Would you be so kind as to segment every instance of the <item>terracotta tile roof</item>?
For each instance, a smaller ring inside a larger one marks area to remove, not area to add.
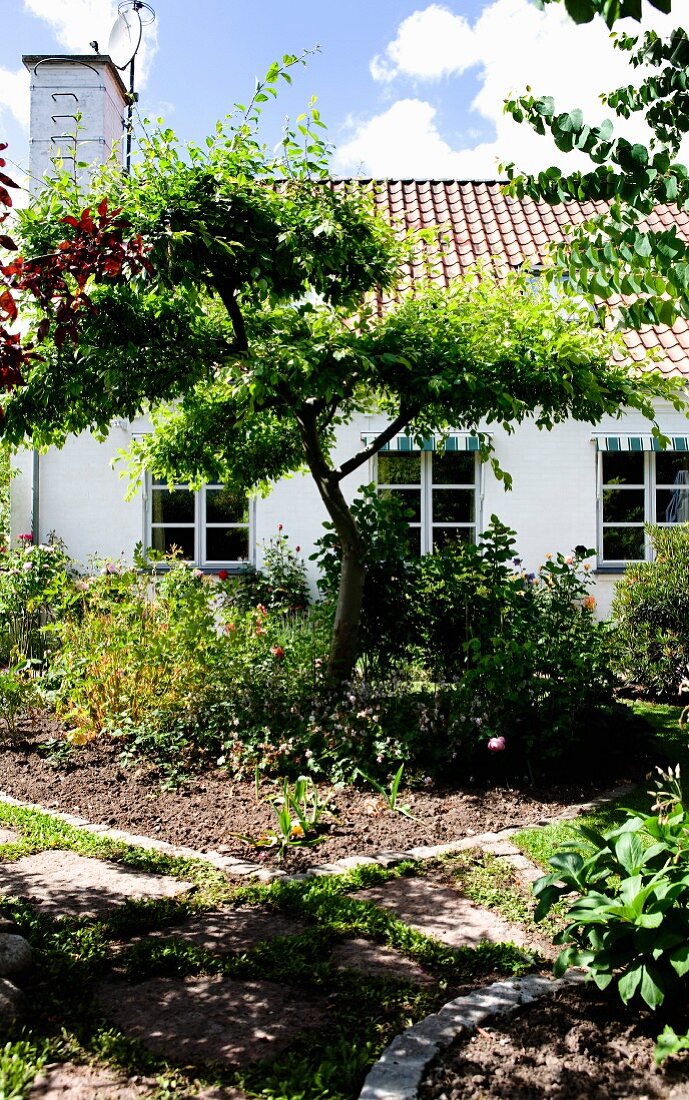
[[[404,273],[402,290],[409,290],[416,281],[429,275],[440,285],[447,285],[479,260],[500,268],[535,264],[545,259],[545,247],[549,242],[563,240],[566,225],[576,224],[605,208],[601,203],[569,203],[555,207],[529,199],[519,200],[505,196],[500,183],[448,180],[387,180],[358,179],[332,181],[336,188],[357,186],[373,194],[380,214],[408,229],[440,227],[445,233],[443,248],[421,251],[418,261],[409,265]],[[650,349],[658,349],[662,356],[655,367],[666,374],[689,375],[689,323],[682,319],[671,328],[655,326],[623,334],[631,360],[640,361]],[[689,242],[689,214],[667,206],[657,208],[647,220],[650,229],[661,230],[676,225],[680,235]],[[390,296],[379,301],[381,310],[392,300]]]

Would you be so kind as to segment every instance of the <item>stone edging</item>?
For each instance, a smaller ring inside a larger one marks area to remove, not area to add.
[[[56,818],[80,830],[109,839],[172,856],[203,861],[228,874],[254,878],[268,883],[276,879],[297,881],[316,876],[335,876],[366,864],[377,864],[386,867],[407,860],[418,861],[479,847],[506,857],[516,870],[522,870],[528,878],[534,868],[529,860],[510,845],[505,845],[503,841],[528,827],[540,827],[596,810],[612,800],[633,790],[634,785],[626,784],[608,790],[590,802],[571,805],[559,814],[541,819],[530,826],[509,826],[498,831],[470,835],[452,842],[433,846],[419,846],[406,850],[384,850],[373,856],[349,856],[330,863],[314,865],[305,872],[289,875],[282,870],[269,868],[249,860],[241,860],[212,850],[202,851],[92,823],[86,819],[64,812],[20,800],[0,790],[0,802],[26,809],[34,810]]]
[[[490,1017],[504,1014],[542,997],[549,996],[565,985],[583,981],[583,975],[578,973],[569,977],[557,980],[535,976],[498,982],[446,1003],[441,1009],[403,1032],[395,1038],[369,1072],[358,1100],[417,1100],[419,1087],[429,1063],[457,1037],[462,1029],[473,1029]]]

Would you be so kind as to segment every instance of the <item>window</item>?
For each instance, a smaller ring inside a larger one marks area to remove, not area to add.
[[[475,540],[477,527],[476,481],[477,475],[477,461],[475,453],[460,451],[400,451],[380,452],[377,457],[377,480],[379,492],[387,496],[394,494],[403,499],[409,510],[410,548],[415,555],[429,553],[456,539]]]
[[[648,560],[651,556],[651,548],[643,526],[647,522],[663,526],[689,521],[689,454],[686,450],[642,451],[609,450],[599,454],[600,499],[601,503],[599,540],[600,556],[603,563],[616,565],[633,560]]]
[[[197,492],[193,491],[185,484],[176,484],[170,489],[165,481],[153,480],[149,487],[150,498],[148,512],[147,544],[163,553],[168,553],[176,546],[186,559],[207,567],[247,562],[251,556],[250,520],[251,504],[246,495],[235,493],[219,485],[207,485]]]

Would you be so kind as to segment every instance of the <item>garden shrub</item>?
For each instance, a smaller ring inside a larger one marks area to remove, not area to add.
[[[53,627],[60,645],[49,676],[57,684],[56,711],[85,738],[119,726],[122,721],[131,728],[154,716],[188,708],[202,684],[209,651],[216,643],[213,610],[203,589],[203,578],[181,563],[173,562],[168,572],[154,581],[147,575],[113,562],[106,562],[98,574],[79,579],[75,585],[80,597],[66,616]]]
[[[249,568],[236,578],[229,578],[226,589],[229,602],[241,610],[251,610],[260,604],[271,610],[292,613],[306,610],[311,602],[305,562],[300,556],[300,547],[289,547],[289,536],[282,533],[282,525],[278,524],[278,534],[271,538],[264,549],[261,569]]]
[[[31,534],[20,535],[17,547],[3,550],[0,556],[0,659],[6,664],[15,659],[43,660],[52,647],[51,632],[45,629],[61,615],[74,599],[74,566],[58,539],[45,544],[33,545]]]
[[[0,742],[5,740],[16,741],[20,733],[20,720],[32,714],[42,703],[40,688],[37,680],[33,675],[29,665],[25,664],[17,666],[0,669]]]
[[[565,947],[556,960],[555,973],[560,976],[570,966],[586,966],[599,989],[616,988],[623,1002],[639,1000],[655,1010],[669,997],[686,999],[689,970],[689,815],[682,804],[678,769],[661,773],[651,814],[628,810],[621,826],[601,833],[589,827],[575,827],[575,838],[548,860],[554,871],[538,880],[533,889],[538,899],[536,919],[542,919],[559,899],[576,894],[565,915],[566,925],[554,940]]]
[[[639,687],[650,697],[661,700],[676,697],[682,683],[689,675],[689,525],[683,524],[665,528],[648,526],[647,531],[652,543],[655,556],[653,561],[628,563],[624,576],[618,582],[612,606],[612,616],[615,626],[615,667],[626,683]]]

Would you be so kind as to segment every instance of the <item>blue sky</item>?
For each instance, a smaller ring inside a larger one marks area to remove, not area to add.
[[[418,0],[258,0],[251,4],[234,0],[153,0],[157,15],[155,28],[149,32],[141,67],[141,111],[152,116],[163,115],[184,139],[200,140],[235,100],[246,100],[256,79],[276,57],[320,44],[321,50],[295,78],[294,88],[283,93],[269,120],[268,138],[278,137],[282,115],[299,113],[314,93],[337,149],[335,172],[401,176],[495,177],[498,160],[515,160],[528,170],[555,161],[552,148],[502,116],[502,100],[511,90],[522,91],[529,81],[536,90],[556,94],[564,107],[579,106],[601,118],[595,76],[605,88],[627,79],[620,57],[611,47],[603,24],[575,29],[557,4],[541,14],[526,0],[451,0],[429,3]],[[103,51],[116,7],[114,0],[0,0],[0,139],[9,140],[15,160],[26,162],[28,79],[21,66],[21,54],[89,52],[89,40],[97,38]]]

